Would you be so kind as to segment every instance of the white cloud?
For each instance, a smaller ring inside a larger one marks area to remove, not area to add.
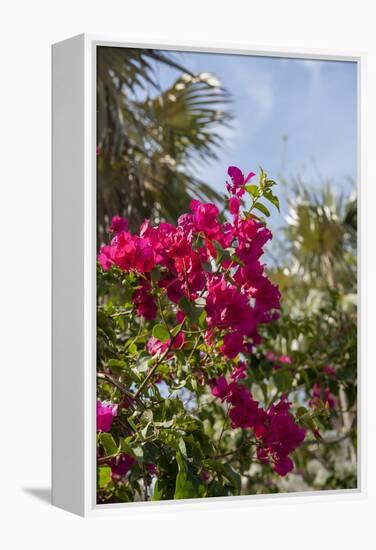
[[[246,91],[248,96],[254,104],[255,111],[257,114],[258,118],[263,120],[269,117],[272,112],[274,104],[274,95],[271,76],[264,74],[253,74],[251,81],[247,83]]]
[[[321,71],[323,66],[323,62],[318,60],[302,60],[301,63],[304,68],[307,69],[311,76],[313,84],[317,84],[319,80],[321,75]]]

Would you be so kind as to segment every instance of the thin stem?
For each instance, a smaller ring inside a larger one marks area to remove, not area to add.
[[[104,380],[110,383],[116,387],[124,394],[128,397],[133,400],[137,400],[137,401],[145,410],[145,406],[143,403],[138,397],[138,396],[129,391],[126,387],[110,375],[106,373],[101,373],[97,372],[97,378],[103,380]],[[130,405],[133,409],[131,402]]]
[[[333,445],[338,444],[350,437],[351,437],[352,433],[353,432],[349,432],[338,438],[330,440],[318,439],[317,441],[316,439],[312,440],[307,440],[302,443],[302,445],[306,446],[307,445],[317,444],[328,445]]]

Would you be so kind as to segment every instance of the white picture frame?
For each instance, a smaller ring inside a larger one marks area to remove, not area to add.
[[[262,49],[248,47],[236,48],[221,44],[133,44],[83,34],[53,45],[52,54],[52,255],[52,504],[82,516],[88,516],[141,509],[145,506],[155,509],[165,505],[181,509],[194,506],[245,506],[265,504],[272,499],[279,502],[296,499],[308,501],[319,499],[363,498],[366,494],[365,391],[366,376],[362,359],[364,347],[365,290],[363,253],[365,188],[364,160],[364,92],[365,54],[336,52]],[[167,50],[232,53],[248,55],[351,61],[357,63],[358,77],[358,200],[359,210],[358,253],[359,257],[358,370],[359,449],[358,458],[358,488],[354,489],[321,492],[213,498],[174,502],[96,505],[96,456],[95,452],[96,416],[96,370],[95,366],[96,340],[95,306],[96,302],[95,274],[96,196],[96,52],[97,46],[136,47],[150,47]]]

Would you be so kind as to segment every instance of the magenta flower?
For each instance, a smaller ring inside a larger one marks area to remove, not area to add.
[[[329,376],[335,378],[336,376],[336,371],[334,367],[328,365],[324,365],[326,366],[323,366],[323,371]]]
[[[112,425],[113,419],[117,414],[118,405],[104,402],[97,400],[97,431],[108,432],[110,431]]]
[[[231,197],[229,200],[229,210],[232,215],[237,215],[239,211],[240,206],[240,202],[239,198],[235,197]]]
[[[225,377],[222,375],[215,380],[211,382],[212,394],[216,397],[222,400],[226,399],[229,394],[230,391],[229,386],[227,382]]]
[[[150,338],[147,343],[147,347],[149,354],[154,356],[158,354],[161,355],[171,346],[172,349],[180,350],[184,347],[185,343],[185,336],[181,330],[176,336],[173,341],[172,346],[170,338],[163,342],[154,337]],[[169,354],[167,357],[169,359],[172,355]]]
[[[112,219],[112,223],[110,228],[110,232],[114,233],[115,235],[121,232],[129,230],[128,229],[128,220],[122,217],[118,216],[114,216]]]
[[[178,324],[182,323],[185,319],[186,316],[184,312],[180,310],[178,310],[176,314],[176,320]]]
[[[234,381],[229,385],[223,375],[211,383],[213,395],[231,404],[229,412],[232,428],[252,429],[258,441],[257,456],[263,463],[272,463],[274,470],[283,477],[293,469],[293,462],[289,456],[304,440],[306,431],[297,424],[289,411],[291,405],[284,396],[277,404],[273,405],[266,411],[260,407],[259,403],[253,399],[251,392],[244,386]]]
[[[222,353],[230,359],[236,357],[240,353],[245,351],[245,347],[243,343],[243,335],[239,332],[229,332],[224,337],[224,342],[220,349]]]
[[[172,348],[178,350],[183,348],[185,344],[185,335],[181,330],[176,336],[174,340],[173,341]]]
[[[230,166],[228,169],[228,174],[231,179],[231,184],[226,181],[227,190],[233,195],[237,197],[241,197],[245,192],[244,187],[250,180],[255,174],[251,171],[245,178],[240,169],[234,166]]]
[[[320,383],[315,383],[312,389],[312,395],[309,401],[309,405],[314,408],[320,407],[320,401],[322,401],[325,406],[329,407],[329,409],[333,409],[336,404],[336,400],[334,396],[330,392],[329,388],[323,388]]]
[[[146,464],[147,469],[151,476],[152,475],[157,475],[157,471],[158,472],[156,464],[152,463],[147,463],[149,464]]]
[[[107,271],[111,266],[114,262],[112,259],[112,250],[113,252],[112,246],[102,246],[99,253],[98,258],[98,260],[103,269],[103,270]]]
[[[133,293],[132,297],[132,301],[136,308],[136,311],[138,315],[143,317],[148,320],[152,320],[155,319],[157,312],[157,306],[153,297],[150,292],[151,290],[150,284],[143,280],[140,284],[138,289]]]
[[[155,337],[152,337],[148,340],[147,345],[147,349],[149,353],[149,354],[153,356],[158,354],[161,355],[168,349],[169,345],[169,340],[163,343]]]
[[[285,364],[292,364],[292,358],[290,356],[284,355],[280,355],[278,359],[279,362]]]
[[[293,470],[294,466],[293,461],[288,457],[282,457],[284,458],[277,457],[274,463],[274,469],[279,475],[283,477]]]
[[[210,478],[209,472],[205,469],[203,468],[201,471],[200,475],[201,479],[205,482],[207,482]]]
[[[219,212],[218,208],[213,204],[207,203],[209,204],[202,203],[197,200],[191,200],[190,207],[194,215],[195,227],[196,231],[201,232],[206,236],[210,238],[215,238],[220,231],[220,225],[217,219]]]
[[[239,361],[237,365],[232,371],[230,375],[231,379],[234,381],[240,380],[241,379],[246,378],[247,374],[246,375],[247,367],[247,366],[245,362],[241,361]]]
[[[135,461],[133,457],[123,452],[121,455],[110,460],[109,464],[111,468],[111,475],[112,479],[118,481],[125,477],[133,465]]]

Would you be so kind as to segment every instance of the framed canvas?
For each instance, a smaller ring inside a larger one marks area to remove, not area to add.
[[[365,495],[364,409],[361,325],[365,290],[360,271],[363,188],[363,108],[364,55],[326,52],[271,51],[218,45],[130,44],[81,35],[52,46],[53,313],[52,402],[52,492],[54,505],[84,516],[138,507],[224,505],[257,505],[261,499],[332,499]]]

